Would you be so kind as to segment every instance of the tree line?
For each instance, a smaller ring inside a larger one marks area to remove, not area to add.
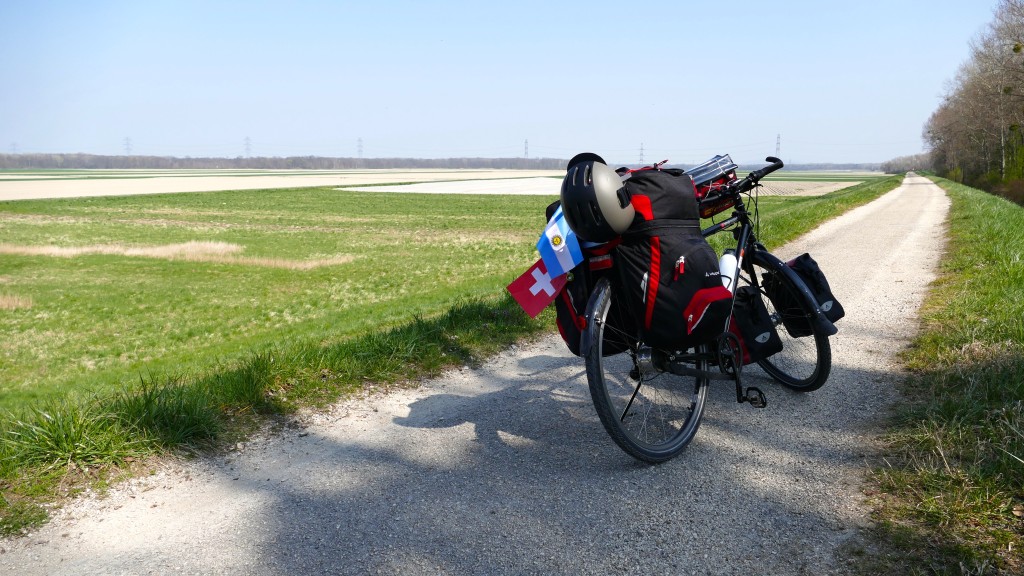
[[[354,158],[309,156],[295,157],[247,157],[225,158],[205,157],[201,158],[127,155],[113,156],[85,154],[41,153],[23,154],[0,154],[0,169],[306,169],[310,170],[410,168],[415,169],[530,169],[543,170],[564,169],[566,160],[546,158],[457,158],[435,159],[401,158]]]
[[[903,156],[892,159],[881,164],[881,170],[888,174],[902,174],[912,171],[928,170],[932,168],[932,162],[930,153],[922,153],[920,154]]]
[[[983,32],[972,42],[969,60],[960,67],[939,107],[931,116],[924,127],[923,136],[930,150],[932,167],[942,176],[1009,197],[1024,204],[1024,53],[1024,0],[1001,0],[994,12],[994,18]]]

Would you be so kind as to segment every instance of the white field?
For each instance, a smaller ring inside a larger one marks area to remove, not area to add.
[[[563,171],[511,170],[361,170],[339,171],[254,171],[250,172],[205,170],[161,171],[120,171],[101,170],[48,174],[44,172],[0,174],[0,201],[53,198],[132,195],[147,194],[332,186],[341,187],[415,182],[560,177]]]
[[[172,193],[330,186],[342,189],[379,192],[403,192],[441,194],[558,195],[563,172],[559,170],[396,170],[340,170],[336,171],[284,170],[249,171],[227,170],[81,170],[66,172],[30,172],[0,173],[0,201],[78,197],[113,196]],[[799,173],[792,181],[780,180],[766,181],[761,191],[765,195],[820,195],[852,185],[848,173],[834,181],[805,180],[807,174]]]

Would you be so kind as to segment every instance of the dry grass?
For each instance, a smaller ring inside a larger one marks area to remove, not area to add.
[[[239,264],[296,270],[308,270],[324,266],[330,266],[348,263],[354,260],[354,256],[346,255],[302,261],[277,258],[249,257],[241,256],[242,246],[224,242],[211,242],[191,241],[183,243],[153,246],[127,246],[118,244],[98,245],[75,247],[47,246],[24,246],[5,244],[0,244],[0,254],[31,256],[44,256],[70,258],[88,255],[110,255],[132,257],[140,257],[213,263]]]
[[[25,308],[31,308],[33,303],[31,298],[16,295],[4,294],[0,293],[0,310],[11,310]]]

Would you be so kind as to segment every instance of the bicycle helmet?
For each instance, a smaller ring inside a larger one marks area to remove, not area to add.
[[[611,168],[602,162],[592,159],[585,159],[570,166],[563,181],[560,194],[561,204],[566,221],[571,229],[583,240],[594,242],[605,242],[611,240],[628,229],[633,220],[635,211],[630,201],[630,195],[625,188],[619,175]]]
[[[573,158],[569,160],[566,166],[567,170],[576,164],[585,161],[591,160],[606,164],[608,163],[601,157],[595,153],[588,152],[584,152],[574,156]]]

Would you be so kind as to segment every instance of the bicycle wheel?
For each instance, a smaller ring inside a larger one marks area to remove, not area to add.
[[[706,377],[684,377],[650,368],[641,370],[635,335],[616,330],[614,326],[629,325],[624,322],[609,321],[609,315],[622,313],[619,306],[613,306],[614,290],[606,278],[597,284],[588,304],[587,346],[584,351],[590,392],[597,413],[604,427],[613,440],[626,452],[640,460],[651,463],[664,462],[679,454],[693,438],[699,427],[707,395],[708,381]],[[625,352],[604,356],[603,349],[618,345],[625,346]],[[694,362],[694,368],[708,370],[707,359]]]
[[[776,272],[774,267],[755,252],[743,265],[739,283],[757,287],[772,319],[783,345],[781,351],[756,363],[779,383],[796,391],[807,392],[819,389],[827,381],[831,367],[831,352],[828,336],[813,328],[814,307],[804,299],[799,289],[789,276]],[[768,297],[765,286],[766,278],[773,278],[773,299]],[[789,330],[793,325],[805,327],[804,330]]]

